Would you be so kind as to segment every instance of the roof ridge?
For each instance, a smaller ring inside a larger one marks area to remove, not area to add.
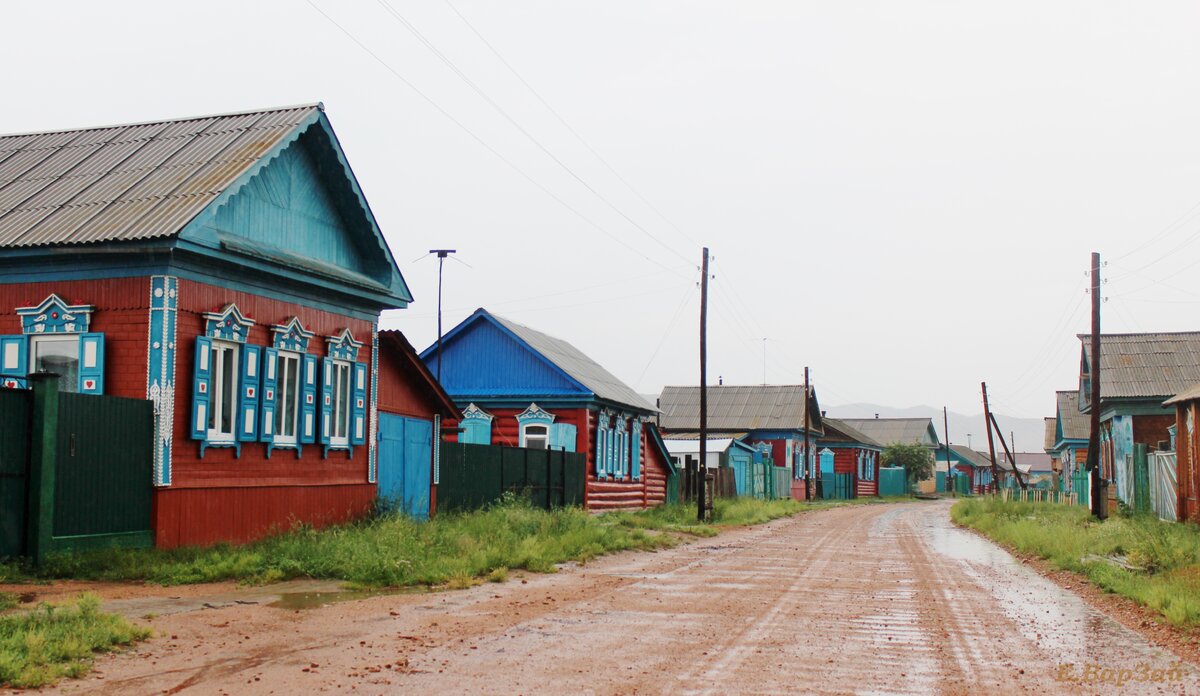
[[[0,138],[4,138],[55,134],[119,128],[126,128],[164,123],[177,123],[216,118],[225,118],[244,115],[272,113],[307,108],[315,108],[324,112],[324,105],[322,101],[273,107],[241,110],[222,113],[205,114],[178,118],[152,119],[142,121],[102,125],[8,133],[0,133]]]

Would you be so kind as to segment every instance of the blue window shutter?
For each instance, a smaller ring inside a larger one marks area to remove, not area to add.
[[[261,350],[260,346],[246,344],[242,346],[241,355],[238,425],[238,441],[254,441],[258,439],[258,406],[260,395],[260,374]]]
[[[366,420],[367,406],[366,402],[367,384],[367,364],[362,362],[355,362],[352,366],[352,373],[353,383],[351,393],[350,434],[350,443],[354,445],[363,445],[366,441]]]
[[[459,436],[459,442],[462,444],[476,444],[491,445],[491,423],[488,419],[482,418],[464,419],[461,423],[462,430]]]
[[[195,346],[193,387],[192,394],[192,406],[191,429],[192,439],[207,440],[208,424],[210,409],[212,367],[211,362],[212,340],[203,336],[197,336]]]
[[[301,398],[300,421],[298,425],[299,434],[299,441],[304,444],[310,444],[316,441],[318,425],[317,410],[318,388],[317,359],[314,355],[304,354],[301,361]]]
[[[319,414],[319,442],[327,446],[331,443],[332,423],[333,381],[333,374],[334,364],[331,358],[321,358],[321,386],[319,398],[320,403]]]
[[[259,440],[265,442],[273,444],[278,397],[277,393],[279,377],[276,372],[278,368],[278,350],[273,348],[264,348],[260,369],[261,381],[260,393],[261,411],[261,417],[259,429]]]
[[[28,372],[27,338],[23,335],[6,335],[0,337],[0,387],[9,388],[22,388],[26,386],[26,376]]]
[[[98,395],[103,394],[104,378],[104,333],[84,333],[80,335],[79,348],[79,362],[78,389],[79,393]]]
[[[614,477],[616,473],[615,459],[616,449],[616,431],[614,427],[606,431],[606,472],[609,477]]]
[[[556,449],[560,449],[567,452],[576,452],[577,429],[575,425],[563,423],[556,423],[551,426],[550,438],[551,440],[551,448]]]
[[[632,436],[631,455],[631,475],[634,480],[639,480],[641,476],[641,428],[639,422],[635,420],[632,424],[631,432]]]
[[[604,451],[605,435],[603,427],[597,423],[596,438],[595,467],[595,474],[598,479],[604,477]]]

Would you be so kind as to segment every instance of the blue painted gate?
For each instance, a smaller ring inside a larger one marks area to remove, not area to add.
[[[433,435],[433,424],[429,421],[404,417],[391,414],[379,413],[378,497],[391,507],[415,518],[428,518],[430,501]]]

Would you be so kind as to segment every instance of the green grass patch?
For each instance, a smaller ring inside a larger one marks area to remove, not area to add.
[[[13,608],[19,603],[19,598],[17,594],[6,592],[0,592],[0,612]]]
[[[694,506],[670,505],[643,511],[592,515],[577,507],[546,511],[531,507],[526,501],[511,498],[482,510],[441,515],[424,522],[393,514],[323,530],[299,529],[246,545],[195,548],[98,551],[52,556],[37,570],[14,563],[0,565],[0,582],[24,582],[62,578],[108,581],[138,581],[169,585],[224,581],[263,583],[299,578],[333,579],[366,588],[423,585],[465,587],[486,580],[502,582],[512,570],[553,572],[557,564],[569,561],[587,561],[603,554],[632,549],[651,550],[673,546],[680,540],[677,532],[700,536],[714,536],[722,526],[757,524],[805,510],[854,501],[832,501],[807,504],[789,500],[717,499],[714,525],[697,524]]]
[[[72,606],[54,607],[44,604],[31,612],[0,617],[0,686],[35,688],[51,684],[63,677],[80,677],[90,671],[94,655],[146,639],[151,634],[148,629],[132,625],[120,616],[99,612],[100,600],[94,595],[84,594]]]
[[[1103,522],[1093,519],[1086,507],[1045,503],[1004,502],[994,499],[968,499],[955,504],[951,511],[952,519],[1018,551],[1044,559],[1057,568],[1079,573],[1102,589],[1131,599],[1159,613],[1175,626],[1194,627],[1200,624],[1200,531],[1193,525],[1164,522],[1148,516],[1113,517]]]

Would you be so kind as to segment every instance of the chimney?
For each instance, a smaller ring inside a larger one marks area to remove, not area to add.
[[[718,386],[723,386],[723,376],[720,376],[719,374],[718,381]]]
[[[826,410],[822,410],[821,413],[822,418],[826,417],[827,413],[827,411]]]
[[[875,413],[874,416],[875,419],[879,419],[879,414],[877,413]]]

